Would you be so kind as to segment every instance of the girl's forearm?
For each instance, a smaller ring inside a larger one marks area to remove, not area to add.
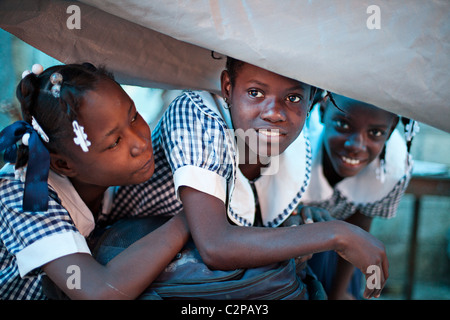
[[[109,284],[133,298],[137,297],[150,283],[154,281],[157,277],[171,261],[174,257],[183,247],[189,236],[187,225],[184,218],[177,216],[170,220],[162,226],[133,244],[113,259],[105,266],[109,277]]]
[[[179,215],[173,218],[157,229],[134,243],[111,260],[108,264],[104,266],[97,262],[91,255],[84,253],[70,254],[51,261],[42,267],[44,271],[53,282],[71,299],[95,300],[114,299],[135,299],[150,285],[183,247],[189,236],[188,228],[184,216]],[[77,266],[77,274],[72,275],[66,272],[70,266]],[[77,283],[76,287],[69,285],[73,278]]]
[[[342,235],[345,231],[346,227],[345,223],[338,221],[330,221],[293,227],[279,228],[265,228],[230,226],[218,234],[199,249],[205,262],[215,268],[224,269],[229,269],[255,267],[285,260],[291,258],[329,250],[336,250],[343,246],[344,239]]]

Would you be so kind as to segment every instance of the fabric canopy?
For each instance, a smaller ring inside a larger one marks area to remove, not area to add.
[[[349,97],[367,102],[389,111],[423,122],[450,133],[450,1],[442,0],[427,1],[419,0],[400,1],[362,0],[331,1],[327,0],[149,0],[84,0],[80,1],[2,0],[0,4],[0,27],[42,51],[64,63],[88,61],[106,65],[121,83],[172,89],[192,88],[219,91],[220,73],[224,67],[226,54],[278,73]],[[77,20],[77,11],[68,10],[70,5],[76,5],[79,10],[79,29],[70,27],[70,23]]]

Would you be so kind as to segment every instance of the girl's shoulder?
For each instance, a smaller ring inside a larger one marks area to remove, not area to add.
[[[184,117],[188,118],[189,116],[204,117],[213,121],[221,122],[225,126],[230,125],[223,122],[226,120],[226,114],[224,114],[223,99],[212,93],[205,91],[197,91],[185,90],[172,102],[169,108],[174,112],[181,113]]]

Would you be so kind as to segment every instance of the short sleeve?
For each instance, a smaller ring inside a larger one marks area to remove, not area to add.
[[[60,257],[70,254],[82,252],[91,254],[86,241],[78,231],[73,223],[67,210],[57,201],[57,197],[53,196],[49,197],[49,204],[48,211],[42,212],[26,212],[22,211],[22,205],[23,183],[16,180],[0,180],[0,191],[2,195],[0,203],[0,232],[1,240],[8,254],[15,257],[16,263],[21,277],[23,277],[47,263]],[[1,260],[6,257],[0,257]]]
[[[216,197],[225,202],[228,181],[232,175],[233,170],[234,152],[227,127],[223,120],[204,104],[200,96],[192,92],[185,92],[173,102],[166,112],[158,126],[161,142],[174,176],[175,189],[177,193],[180,186],[188,186]]]

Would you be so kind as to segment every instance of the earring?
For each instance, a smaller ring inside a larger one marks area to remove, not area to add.
[[[225,96],[224,101],[226,105],[225,108],[228,109],[232,108],[231,107],[231,106],[228,102],[228,97],[227,99]]]
[[[385,156],[386,150],[386,145],[384,145],[379,157],[379,166],[376,170],[376,179],[383,183],[385,182],[386,168]]]

